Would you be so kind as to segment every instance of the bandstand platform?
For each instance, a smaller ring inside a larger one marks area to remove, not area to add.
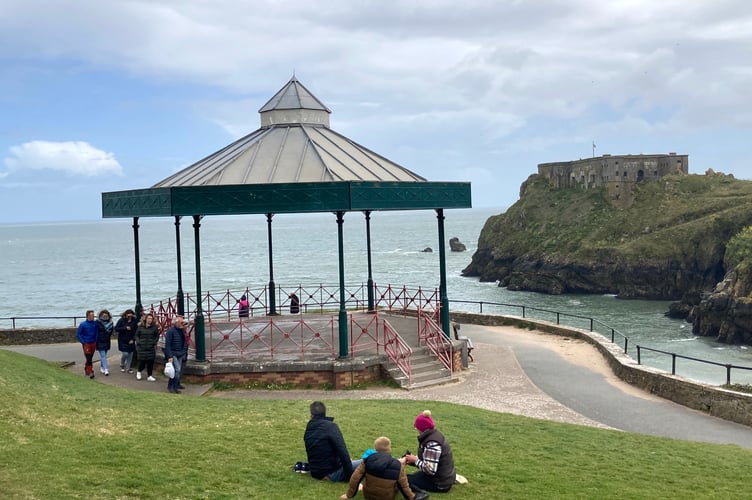
[[[339,322],[337,313],[305,313],[301,314],[212,319],[206,321],[205,332],[206,361],[197,361],[195,351],[189,348],[189,359],[183,371],[183,379],[192,383],[208,383],[219,382],[242,386],[250,385],[280,387],[344,389],[378,381],[394,381],[405,389],[450,382],[463,365],[463,343],[446,339],[440,328],[431,320],[423,321],[415,311],[373,313],[360,311],[348,313],[348,356],[339,356]]]

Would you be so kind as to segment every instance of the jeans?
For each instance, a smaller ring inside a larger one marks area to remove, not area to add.
[[[182,372],[182,368],[187,358],[177,357],[179,356],[173,356],[172,360],[175,371],[175,376],[168,381],[168,389],[172,389],[177,390],[180,388],[180,381]]]
[[[134,353],[132,352],[122,352],[121,354],[120,367],[126,370],[131,370],[132,361]]]
[[[408,482],[411,488],[412,489],[416,489],[433,492],[448,492],[451,488],[441,489],[436,486],[433,478],[420,471],[408,475]]]
[[[107,357],[108,351],[106,350],[99,350],[101,365],[101,369],[108,371],[108,366]]]
[[[326,477],[329,481],[336,482],[347,481],[350,479],[344,477],[344,472],[342,466],[340,468],[333,472],[327,475]],[[354,471],[360,464],[363,460],[356,460],[352,462],[352,470]]]

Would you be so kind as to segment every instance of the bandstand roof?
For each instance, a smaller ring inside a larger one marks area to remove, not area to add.
[[[330,110],[294,77],[260,109],[261,127],[214,153],[157,183],[150,188],[102,193],[102,217],[116,217],[318,212],[364,210],[399,210],[471,207],[470,184],[465,182],[432,182],[368,149],[329,128]]]

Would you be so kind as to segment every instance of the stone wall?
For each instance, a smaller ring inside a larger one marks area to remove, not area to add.
[[[502,316],[455,312],[451,314],[452,321],[491,326],[514,326],[522,328],[531,328],[546,333],[579,339],[592,344],[604,356],[616,376],[634,386],[687,407],[698,410],[710,415],[752,427],[752,394],[738,392],[724,389],[720,387],[693,381],[644,365],[640,365],[609,339],[595,332],[552,324],[547,322],[511,316]]]
[[[77,329],[72,326],[67,328],[13,329],[0,329],[0,345],[22,345],[39,344],[68,343],[77,341],[76,334]]]

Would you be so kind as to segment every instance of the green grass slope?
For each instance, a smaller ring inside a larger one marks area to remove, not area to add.
[[[291,464],[305,457],[302,439],[310,400],[236,400],[131,391],[105,385],[67,372],[51,364],[0,349],[0,491],[3,498],[63,499],[67,498],[118,499],[185,498],[334,499],[345,491],[345,485],[318,481],[291,471]],[[428,406],[453,446],[458,471],[470,480],[440,498],[635,498],[747,498],[750,493],[746,469],[752,464],[752,451],[730,446],[699,444],[548,422],[445,403],[405,401],[333,401],[325,401],[345,436],[352,454],[359,455],[380,435],[391,436],[395,453],[415,446],[416,432],[411,428],[414,415]],[[724,464],[723,471],[715,467],[710,464]]]

